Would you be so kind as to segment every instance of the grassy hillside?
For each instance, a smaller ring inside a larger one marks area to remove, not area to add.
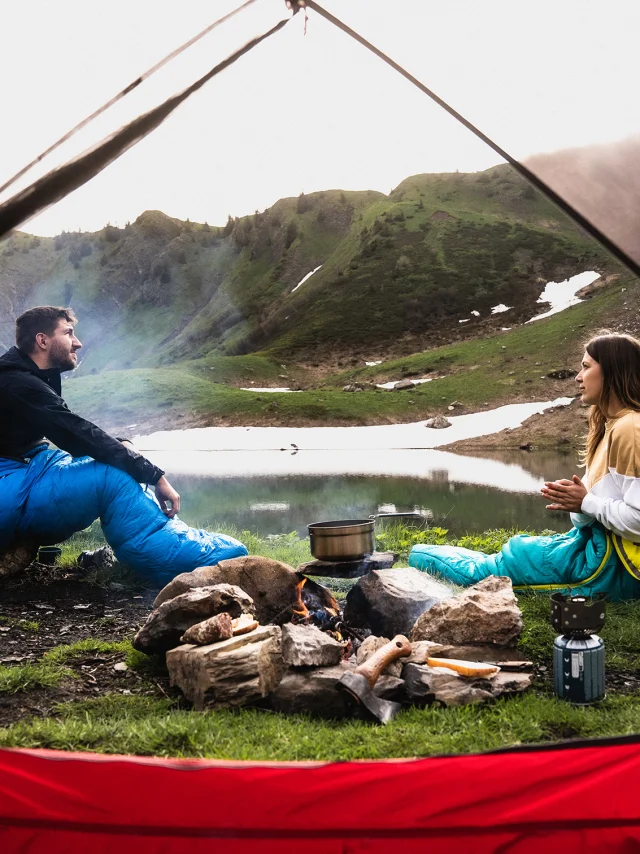
[[[439,413],[450,414],[448,407],[455,400],[461,405],[455,414],[518,401],[545,400],[576,393],[574,381],[549,379],[548,374],[560,368],[577,368],[585,340],[604,326],[640,333],[636,306],[640,298],[640,283],[623,276],[614,285],[598,292],[590,299],[546,319],[505,332],[434,348],[372,367],[353,368],[315,381],[315,387],[309,388],[310,376],[271,360],[265,355],[228,358],[212,357],[182,362],[168,368],[102,372],[99,376],[74,377],[66,382],[64,394],[74,409],[103,425],[121,426],[130,423],[154,428],[197,425],[286,424],[305,426],[324,424],[352,425],[417,421]],[[305,383],[307,390],[293,395],[244,391],[231,385],[248,385],[247,376],[270,385],[291,385],[295,376]],[[370,384],[405,378],[430,377],[440,378],[402,392],[381,390]],[[355,380],[366,388],[360,393],[345,393],[342,386]]]
[[[166,367],[188,362],[210,369],[205,361],[268,352],[255,378],[278,379],[280,363],[334,364],[339,360],[398,355],[499,329],[502,318],[491,315],[490,307],[502,301],[512,306],[510,325],[531,315],[543,282],[592,268],[603,272],[617,269],[611,260],[506,165],[475,174],[418,175],[406,180],[391,193],[326,191],[279,201],[267,210],[216,227],[173,219],[158,211],[148,211],[123,229],[107,226],[98,233],[64,233],[52,239],[18,233],[0,245],[0,346],[12,344],[14,316],[33,304],[72,304],[82,321],[78,331],[85,346],[78,377],[113,369]],[[245,371],[217,363],[223,381]],[[318,267],[317,273],[297,288],[303,277]]]

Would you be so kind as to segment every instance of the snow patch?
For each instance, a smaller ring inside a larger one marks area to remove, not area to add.
[[[496,314],[505,312],[511,309],[512,307],[507,306],[504,304],[499,304],[491,308],[491,310],[492,314]]]
[[[296,390],[288,388],[260,387],[249,387],[251,388],[242,387],[241,390],[264,393],[297,393],[301,390]]]
[[[365,364],[367,366],[376,366],[380,364],[382,364],[382,360],[378,360],[380,361],[366,361]]]
[[[472,310],[471,313],[472,315],[477,317],[480,316],[480,312],[476,310]]]
[[[575,295],[579,290],[597,280],[601,275],[593,271],[586,271],[561,282],[548,282],[536,302],[552,305],[549,310],[530,319],[525,323],[530,323],[557,313],[571,306],[583,302]]]
[[[464,318],[466,319],[461,319],[457,322],[461,323],[465,323],[469,322],[469,318]]]
[[[291,293],[295,292],[300,286],[304,283],[322,267],[322,264],[313,270],[305,275],[296,286],[292,289]]]
[[[393,389],[396,384],[402,380],[395,380],[380,384],[376,384],[376,387],[386,389]],[[444,377],[429,377],[431,378],[411,379],[411,382],[415,385],[417,385],[433,381],[435,379],[439,379]]]

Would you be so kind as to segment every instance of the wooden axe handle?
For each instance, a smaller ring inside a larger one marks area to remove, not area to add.
[[[385,668],[392,662],[399,658],[409,656],[412,651],[412,646],[409,640],[403,635],[396,635],[393,639],[378,650],[365,662],[356,668],[355,673],[366,677],[371,687],[374,686],[378,678]]]

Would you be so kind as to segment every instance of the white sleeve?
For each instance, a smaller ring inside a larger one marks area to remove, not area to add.
[[[634,542],[640,542],[640,478],[621,475],[614,471],[609,471],[622,496],[622,499],[596,496],[590,491],[582,502],[581,510],[597,519],[606,528],[621,536]]]
[[[579,513],[571,513],[570,516],[572,523],[575,528],[581,528],[586,527],[590,525],[595,521],[595,517],[586,513],[581,512]]]

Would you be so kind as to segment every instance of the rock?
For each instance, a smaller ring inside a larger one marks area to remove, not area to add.
[[[444,647],[440,644],[429,641],[417,641],[412,643],[412,652],[410,656],[398,662],[401,665],[400,670],[407,663],[425,664],[427,658],[437,655]],[[448,657],[452,658],[454,656],[450,655]]]
[[[258,556],[248,556],[222,561],[213,567],[202,567],[188,573],[180,574],[161,590],[154,602],[154,609],[166,601],[191,589],[224,583],[238,586],[254,600],[256,616],[261,624],[269,623],[288,606],[297,601],[297,587],[301,580],[292,567],[278,561]]]
[[[180,638],[180,642],[198,645],[204,645],[233,637],[233,622],[229,612],[222,612],[190,627]]]
[[[282,628],[282,653],[285,664],[295,667],[303,667],[318,666],[323,667],[336,665],[341,661],[344,646],[326,633],[321,631],[316,626],[304,626],[287,623]]]
[[[370,628],[373,634],[391,638],[398,633],[407,634],[412,628],[417,618],[426,611],[452,595],[451,589],[433,578],[428,574],[412,568],[400,568],[396,569],[375,570],[360,578],[347,595],[344,616],[345,622],[355,627]]]
[[[424,426],[431,429],[443,429],[451,426],[451,422],[445,417],[441,415],[438,415],[426,421]]]
[[[390,638],[380,637],[372,635],[364,640],[359,647],[356,654],[356,662],[358,666],[364,663],[379,649],[390,641]],[[397,659],[389,664],[382,673],[393,677],[400,678],[403,664],[403,661]]]
[[[433,640],[445,644],[493,644],[503,646],[514,646],[522,630],[522,615],[517,603],[510,578],[491,575],[460,593],[435,605],[419,617],[409,635],[410,641]]]
[[[547,374],[547,377],[562,380],[572,378],[576,376],[578,372],[572,369],[560,369],[558,370],[552,371]]]
[[[531,443],[525,443],[519,445],[519,449],[525,451],[530,451],[534,450],[534,445]]]
[[[510,661],[521,662],[523,655],[516,647],[501,647],[491,643],[485,644],[450,645],[436,644],[426,641],[412,643],[412,647],[418,647],[422,644],[427,643],[438,648],[427,656],[429,657],[455,659],[473,662],[505,663]],[[413,657],[408,657],[407,662],[413,661]],[[425,663],[417,660],[415,663]]]
[[[167,652],[166,661],[172,685],[176,685],[193,704],[197,711],[209,707],[233,707],[257,703],[274,690],[282,677],[284,666],[281,653],[281,629],[277,626],[260,626],[252,632],[205,646],[182,645]]]
[[[404,679],[390,675],[383,674],[377,680],[373,690],[376,695],[382,699],[400,702],[407,700]]]
[[[411,380],[407,379],[403,379],[403,380],[396,382],[393,387],[393,391],[400,390],[406,390],[414,388],[414,384]]]
[[[333,667],[317,668],[306,670],[289,670],[283,677],[269,698],[272,706],[276,711],[287,713],[306,713],[324,718],[339,719],[352,715],[352,702],[341,692],[337,690],[336,685],[346,671],[355,669],[352,665],[343,662]]]
[[[463,677],[449,669],[409,663],[404,666],[403,675],[407,697],[414,702],[438,702],[448,706],[454,706],[482,702],[507,694],[521,693],[531,685],[531,675],[522,673],[499,673],[491,678],[473,678]]]
[[[361,385],[357,384],[347,384],[347,385],[343,387],[343,391],[346,392],[361,392],[363,391],[363,387]]]
[[[225,610],[233,617],[237,617],[244,613],[253,611],[253,599],[237,586],[226,584],[219,584],[187,591],[163,603],[151,613],[133,640],[133,646],[140,651],[147,653],[163,652],[176,646],[184,632],[192,626]]]
[[[10,548],[0,552],[0,580],[19,573],[27,569],[37,556],[39,545],[23,541],[13,544]]]

